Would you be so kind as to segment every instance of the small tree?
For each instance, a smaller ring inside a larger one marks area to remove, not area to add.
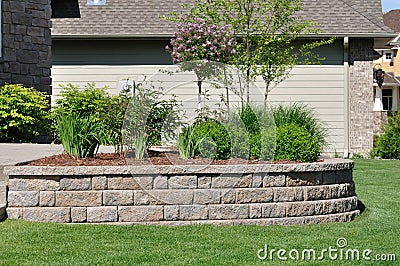
[[[215,23],[219,25],[229,25],[232,29],[235,35],[240,39],[235,50],[236,52],[232,62],[244,73],[247,79],[247,87],[246,94],[247,102],[249,102],[249,81],[254,79],[258,76],[262,76],[266,84],[265,95],[265,103],[272,83],[277,84],[285,79],[296,64],[302,63],[319,62],[319,58],[311,53],[311,50],[321,45],[334,41],[315,41],[305,42],[297,50],[293,42],[302,34],[307,34],[316,33],[313,23],[302,18],[296,13],[302,10],[302,0],[196,0],[195,6],[187,6],[188,12],[188,17],[197,18],[210,19]],[[177,14],[172,14],[171,19],[176,19]]]
[[[188,16],[180,16],[177,20],[177,31],[174,33],[169,45],[166,48],[171,54],[174,63],[183,63],[181,67],[186,71],[194,71],[198,80],[198,111],[201,112],[201,105],[202,85],[203,80],[213,75],[218,72],[218,65],[214,64],[207,64],[211,61],[224,63],[228,62],[230,57],[235,53],[236,41],[233,35],[233,31],[226,25],[216,25],[211,18],[203,18]]]

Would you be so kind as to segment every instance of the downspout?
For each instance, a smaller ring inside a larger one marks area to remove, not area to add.
[[[344,38],[344,48],[343,55],[344,63],[343,67],[344,71],[344,146],[343,155],[346,159],[349,155],[350,149],[350,114],[350,81],[349,58],[349,37],[347,36],[345,37]]]

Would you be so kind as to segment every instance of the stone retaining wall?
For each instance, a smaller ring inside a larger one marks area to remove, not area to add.
[[[174,225],[203,223],[220,224],[255,224],[259,225],[282,224],[296,224],[344,221],[350,221],[359,213],[352,175],[353,162],[345,160],[334,160],[321,163],[301,164],[247,165],[221,166],[199,166],[181,167],[177,166],[97,167],[31,167],[25,166],[7,167],[4,172],[9,175],[8,205],[7,210],[8,218],[36,221],[71,223],[149,223]]]

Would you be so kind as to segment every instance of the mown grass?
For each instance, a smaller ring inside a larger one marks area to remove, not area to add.
[[[270,226],[266,227],[248,226],[196,226],[174,227],[142,226],[78,225],[70,225],[38,223],[10,220],[0,223],[0,265],[7,265],[289,265],[399,265],[400,257],[399,243],[400,229],[400,161],[387,161],[357,160],[354,175],[358,197],[367,208],[355,221],[348,223],[325,224],[298,226]],[[257,251],[267,244],[270,248],[291,250],[296,249],[300,250],[312,248],[319,252],[327,247],[337,248],[336,241],[342,237],[347,239],[347,248],[362,250],[372,249],[371,258],[377,254],[396,254],[396,261],[388,262],[359,260],[361,261],[330,260],[327,255],[323,261],[279,261],[276,254],[273,261],[267,259],[262,261],[257,258]]]

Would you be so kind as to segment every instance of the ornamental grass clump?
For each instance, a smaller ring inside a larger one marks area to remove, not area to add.
[[[55,131],[59,140],[61,141],[65,153],[80,158],[93,157],[97,152],[102,134],[104,134],[103,126],[101,122],[97,120],[92,116],[87,116],[77,113],[65,113],[58,115],[55,119]]]

